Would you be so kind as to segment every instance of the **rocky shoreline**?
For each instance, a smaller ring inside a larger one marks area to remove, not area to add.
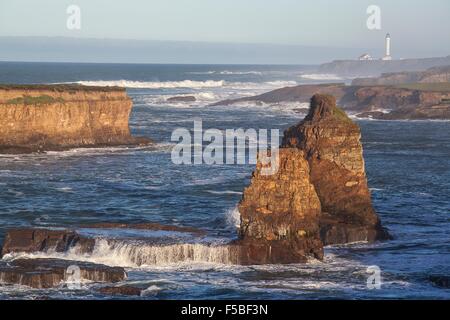
[[[126,145],[144,145],[150,143],[149,139],[141,137],[133,137],[130,132],[128,123],[132,107],[132,101],[127,95],[124,88],[112,87],[93,87],[74,85],[61,84],[59,85],[0,85],[0,153],[24,153],[50,151],[58,151],[80,147],[100,147]]]
[[[225,106],[248,102],[259,104],[266,103],[266,104],[290,102],[298,102],[307,103],[313,94],[329,94],[335,96],[339,104],[343,109],[359,118],[366,118],[386,120],[450,120],[450,86],[445,83],[430,83],[408,84],[393,86],[389,85],[359,86],[336,83],[313,85],[302,85],[278,89],[256,96],[220,101],[211,105],[216,106]]]
[[[279,154],[279,169],[274,175],[262,175],[265,164],[258,162],[250,184],[245,190],[239,205],[240,227],[235,240],[225,243],[217,242],[204,231],[188,227],[167,226],[154,223],[129,224],[109,222],[75,226],[71,229],[61,228],[19,228],[9,230],[2,245],[0,271],[0,282],[6,285],[17,284],[37,288],[49,288],[68,284],[68,267],[77,266],[82,280],[103,284],[97,291],[107,295],[140,295],[140,289],[126,284],[126,267],[131,264],[137,266],[162,263],[195,262],[208,262],[247,265],[304,263],[312,259],[322,260],[324,256],[323,249],[325,245],[349,243],[362,241],[369,242],[389,239],[390,235],[383,227],[372,206],[365,171],[359,128],[336,104],[335,98],[329,95],[314,95],[309,113],[303,121],[286,130]],[[101,262],[119,255],[119,265],[106,265]]]

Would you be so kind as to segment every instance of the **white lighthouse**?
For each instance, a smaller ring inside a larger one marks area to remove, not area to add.
[[[386,34],[385,43],[385,56],[381,59],[384,60],[392,60],[392,58],[390,54],[391,49],[390,51],[391,42],[390,33]]]

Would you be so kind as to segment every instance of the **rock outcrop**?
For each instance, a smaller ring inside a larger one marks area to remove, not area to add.
[[[330,94],[340,99],[348,93],[348,87],[343,83],[331,83],[329,84],[312,84],[280,88],[259,95],[234,99],[225,100],[214,103],[212,106],[229,105],[237,104],[243,102],[247,102],[264,103],[268,104],[272,103],[289,102],[308,102],[313,94]]]
[[[166,100],[169,102],[194,102],[196,101],[196,97],[194,96],[173,96],[175,97],[170,97]]]
[[[381,223],[372,206],[370,193],[367,185],[362,148],[360,141],[360,129],[343,111],[336,107],[335,97],[327,95],[315,95],[311,100],[310,112],[303,121],[285,131],[282,146],[279,151],[279,169],[274,175],[261,175],[263,164],[259,162],[249,187],[245,189],[239,208],[241,214],[240,237],[238,242],[240,246],[239,263],[290,263],[306,261],[310,257],[321,259],[323,255],[323,245],[348,243],[359,241],[375,241],[389,238],[386,230],[381,227]]]
[[[448,83],[419,83],[415,84],[406,84],[395,86],[348,86],[341,84],[303,85],[278,89],[259,95],[255,96],[217,102],[213,105],[230,105],[244,102],[265,103],[302,102],[308,102],[311,96],[315,94],[329,94],[335,96],[341,106],[346,110],[360,117],[388,120],[411,119],[450,119],[450,87]]]
[[[387,234],[381,226],[379,219],[372,206],[370,192],[367,185],[364,163],[362,146],[360,142],[361,133],[357,124],[350,120],[345,113],[337,107],[335,98],[327,95],[315,95],[311,100],[310,112],[303,121],[285,131],[282,147],[297,148],[303,151],[310,167],[310,179],[315,188],[322,206],[322,213],[320,219],[321,238],[325,244],[333,244],[360,241],[373,241],[386,238]]]
[[[261,171],[263,164],[259,162],[249,187],[245,189],[242,200],[239,205],[239,209],[241,217],[238,263],[245,264],[293,263],[306,261],[308,257],[323,258],[323,249],[319,236],[318,219],[321,212],[321,204],[309,177],[309,164],[304,158],[303,152],[295,148],[290,149],[281,149],[278,156],[279,162],[279,170],[273,175],[263,175]]]
[[[77,245],[83,251],[80,253],[91,252],[95,243],[94,239],[83,237],[74,231],[65,229],[51,229],[29,228],[10,229],[6,235],[2,248],[1,253],[2,256],[11,253],[24,252],[22,253],[44,252],[51,250],[57,252],[66,252],[68,249]]]
[[[98,292],[105,295],[111,295],[132,296],[140,296],[143,290],[140,288],[132,286],[126,285],[123,285],[119,286],[111,286],[101,287],[95,290]]]
[[[0,283],[5,284],[14,284],[27,286],[39,289],[52,288],[63,284],[67,281],[78,280],[82,281],[86,280],[94,282],[105,282],[112,283],[125,280],[127,276],[125,270],[119,267],[111,267],[99,264],[85,262],[55,259],[17,259],[12,261],[0,263]]]
[[[0,85],[0,153],[14,153],[64,149],[76,147],[86,147],[142,144],[149,143],[148,139],[131,137],[128,123],[133,101],[127,96],[125,89],[114,87],[88,87],[76,85]]]

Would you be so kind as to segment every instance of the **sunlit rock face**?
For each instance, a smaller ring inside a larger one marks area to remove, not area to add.
[[[311,258],[321,259],[323,255],[323,245],[346,243],[360,241],[373,241],[387,238],[388,234],[381,226],[380,221],[372,206],[370,193],[367,184],[359,126],[337,107],[334,96],[317,94],[312,97],[310,110],[305,119],[298,124],[286,130],[278,157],[279,163],[278,171],[272,175],[263,175],[264,164],[258,162],[249,187],[245,189],[239,208],[241,217],[238,263],[288,263],[303,262]]]
[[[310,112],[304,120],[297,125],[286,130],[282,144],[283,147],[296,147],[303,151],[310,168],[310,178],[320,200],[322,211],[320,219],[321,238],[325,244],[347,243],[358,241],[373,241],[386,238],[388,233],[381,227],[379,219],[373,208],[366,178],[362,146],[360,141],[361,135],[359,126],[350,119],[342,110],[337,107],[335,97],[328,95],[315,95],[311,100]]]
[[[76,147],[84,147],[145,144],[150,143],[148,139],[132,137],[129,127],[129,118],[132,108],[132,102],[124,88],[110,87],[88,87],[76,85],[0,85],[0,153],[23,153],[50,150],[58,150]]]
[[[249,187],[245,189],[242,201],[238,207],[241,214],[240,241],[242,248],[239,257],[239,263],[285,263],[304,262],[310,257],[322,259],[323,255],[322,245],[319,237],[318,220],[321,211],[321,207],[319,199],[309,177],[309,166],[302,151],[296,148],[284,148],[279,151],[279,169],[274,175],[266,175],[262,173],[263,164],[259,162]]]

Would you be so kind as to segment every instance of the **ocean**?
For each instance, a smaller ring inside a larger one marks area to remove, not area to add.
[[[255,165],[174,165],[171,160],[171,133],[177,128],[193,129],[193,119],[202,119],[204,129],[285,129],[301,120],[305,115],[307,105],[300,103],[266,104],[259,105],[248,103],[231,106],[208,106],[218,100],[252,95],[295,84],[350,81],[334,75],[317,75],[307,66],[197,65],[74,64],[56,63],[12,63],[0,62],[0,83],[78,83],[88,85],[124,85],[134,104],[130,124],[133,134],[147,136],[156,141],[155,145],[143,147],[82,148],[59,152],[23,155],[0,155],[0,241],[9,228],[25,226],[46,227],[68,227],[97,222],[119,222],[128,223],[151,222],[204,229],[215,242],[226,242],[235,238],[239,215],[236,207],[249,180]],[[112,249],[99,246],[93,256],[66,257],[125,267],[128,273],[127,283],[145,288],[140,299],[417,299],[450,299],[450,289],[439,285],[439,279],[448,279],[450,270],[450,121],[390,121],[356,120],[361,127],[367,175],[375,209],[395,239],[373,244],[361,243],[326,247],[324,261],[312,261],[306,264],[246,266],[231,265],[221,259],[221,251],[202,253],[192,261],[178,261],[172,257],[177,248],[159,251],[137,244],[127,244]],[[39,290],[16,286],[0,286],[0,299],[47,297],[66,299],[109,299],[91,288],[96,284],[84,283],[79,291],[62,287],[49,290]],[[379,266],[383,283],[380,289],[367,289],[369,266]],[[194,95],[196,102],[167,102],[167,98],[179,95]],[[136,264],[135,254],[141,257],[152,256],[145,264]],[[191,243],[202,251],[201,243]]]

